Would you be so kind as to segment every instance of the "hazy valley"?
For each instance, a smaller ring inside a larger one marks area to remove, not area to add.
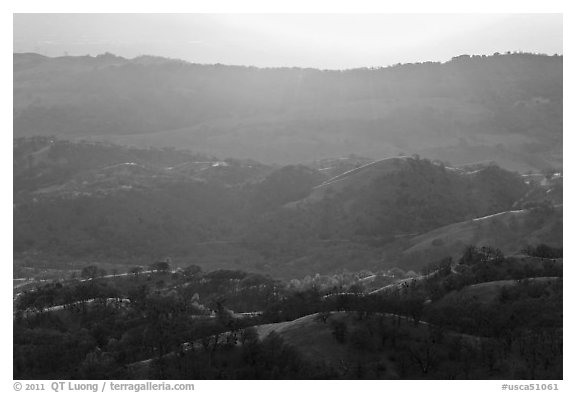
[[[220,157],[249,158],[267,163],[294,164],[353,153],[374,158],[394,157],[401,153],[448,161],[455,165],[494,160],[506,169],[525,171],[562,167],[562,56],[543,56],[519,53],[488,56],[461,56],[444,63],[406,64],[383,68],[334,71],[293,68],[264,68],[190,64],[182,61],[146,56],[130,60],[112,55],[50,58],[35,54],[14,54],[14,136],[53,135],[71,138],[88,138],[138,146],[177,146]]]
[[[14,261],[14,378],[60,379],[562,379],[563,176],[562,155],[562,57],[521,53],[457,57],[445,63],[406,64],[383,68],[330,71],[295,68],[262,68],[196,64],[150,56],[127,59],[112,55],[53,58],[29,53],[14,55],[13,241]]]

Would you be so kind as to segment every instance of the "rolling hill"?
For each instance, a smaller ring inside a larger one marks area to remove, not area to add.
[[[404,269],[418,269],[432,260],[460,253],[465,245],[493,245],[513,254],[529,244],[545,243],[561,247],[562,209],[549,209],[543,201],[559,201],[558,180],[536,182],[492,165],[456,168],[417,157],[403,156],[371,161],[360,157],[337,158],[305,165],[269,166],[252,160],[220,159],[183,150],[160,148],[135,148],[103,143],[60,140],[49,137],[17,138],[14,143],[14,249],[17,267],[76,268],[83,263],[121,264],[147,264],[170,256],[180,265],[195,263],[207,269],[238,268],[285,278],[367,268],[379,270],[398,266]]]

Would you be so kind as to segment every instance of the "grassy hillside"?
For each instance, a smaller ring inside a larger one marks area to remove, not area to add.
[[[401,266],[417,266],[423,262],[442,258],[449,255],[455,257],[460,254],[466,245],[489,246],[501,249],[508,254],[520,252],[527,245],[537,243],[547,243],[557,247],[562,247],[563,219],[563,210],[561,205],[555,208],[549,207],[542,209],[538,208],[509,211],[465,221],[441,227],[407,240],[398,257]]]

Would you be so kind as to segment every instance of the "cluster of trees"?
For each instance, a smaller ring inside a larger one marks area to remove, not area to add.
[[[563,258],[563,251],[561,248],[557,248],[544,244],[540,244],[536,246],[529,246],[522,251],[526,254],[535,257],[551,259]]]
[[[562,262],[554,260],[537,260],[519,257],[504,257],[499,249],[486,246],[482,247],[467,246],[456,264],[449,258],[429,265],[424,271],[428,273],[435,271],[439,273],[429,277],[423,283],[429,296],[433,299],[439,299],[452,291],[457,291],[467,286],[486,282],[502,280],[520,280],[541,277],[563,277]]]
[[[216,310],[218,304],[236,312],[248,312],[262,310],[279,299],[287,289],[282,282],[259,274],[236,270],[217,270],[210,272],[203,272],[200,266],[190,265],[173,271],[168,261],[159,261],[150,265],[143,274],[144,268],[140,266],[132,267],[128,274],[116,274],[103,278],[107,272],[95,265],[89,265],[82,269],[81,280],[75,279],[44,284],[20,293],[15,304],[16,310],[22,312],[43,310],[50,307],[84,302],[88,300],[120,298],[129,299],[133,302],[138,301],[148,293],[172,293],[179,297],[209,306]]]
[[[182,343],[191,343],[191,347],[214,350],[224,344],[226,333],[240,339],[242,329],[262,322],[261,317],[243,317],[234,314],[230,308],[234,307],[234,311],[257,311],[267,302],[273,301],[279,294],[278,284],[274,280],[240,271],[218,271],[203,273],[199,267],[192,265],[175,273],[170,273],[165,261],[151,266],[158,271],[142,275],[139,271],[127,276],[48,284],[21,294],[16,302],[14,348],[15,379],[37,377],[95,379],[108,378],[135,378],[134,368],[128,365],[150,358],[160,358],[170,353],[182,350]],[[51,310],[46,308],[61,304],[63,307]]]
[[[258,335],[252,327],[242,331],[239,338],[239,347],[233,343],[228,344],[202,351],[189,351],[175,356],[157,359],[153,364],[150,371],[149,378],[167,379],[249,379],[253,380],[274,379],[330,379],[339,377],[337,371],[321,363],[309,361],[295,348],[286,344],[280,336],[273,332],[261,340],[258,339]]]
[[[89,280],[91,281],[77,283],[76,285],[63,283],[49,283],[32,290],[22,292],[18,298],[15,306],[17,312],[32,311],[42,311],[47,308],[60,305],[69,305],[75,303],[84,302],[94,299],[120,298],[121,294],[118,288],[102,280]]]

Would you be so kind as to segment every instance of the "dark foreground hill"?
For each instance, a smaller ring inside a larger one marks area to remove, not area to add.
[[[516,53],[490,56],[461,56],[444,63],[407,64],[384,68],[337,71],[291,68],[266,69],[218,65],[201,65],[160,58],[141,57],[131,60],[111,55],[50,58],[35,54],[14,54],[14,136],[53,135],[70,138],[86,137],[141,146],[178,146],[225,157],[251,158],[268,163],[295,164],[320,158],[353,153],[375,157],[393,156],[403,152],[449,161],[455,165],[490,160],[510,170],[542,170],[562,167],[562,57]]]
[[[92,262],[115,264],[148,264],[170,256],[177,265],[198,264],[208,269],[239,268],[284,277],[300,277],[310,274],[371,268],[379,270],[396,266],[416,270],[432,258],[459,253],[465,244],[498,246],[508,252],[517,252],[528,244],[543,243],[562,247],[562,212],[539,199],[549,194],[546,187],[493,165],[459,169],[416,157],[396,157],[377,161],[328,177],[325,171],[302,165],[279,167],[269,166],[250,160],[222,160],[181,150],[128,148],[110,144],[64,141],[38,137],[14,140],[14,249],[17,266],[74,268]],[[554,182],[555,195],[561,195],[561,186]]]
[[[431,266],[426,274],[369,292],[364,290],[361,280],[350,286],[293,288],[293,284],[237,270],[205,272],[193,265],[181,270],[134,271],[127,274],[100,277],[84,270],[89,279],[72,279],[37,284],[35,289],[22,290],[15,298],[14,327],[14,379],[21,379],[279,379],[562,379],[563,349],[563,292],[562,250],[539,246],[535,256],[505,257],[499,249],[470,247],[456,259],[447,258]],[[555,254],[553,258],[543,257],[542,250]]]

